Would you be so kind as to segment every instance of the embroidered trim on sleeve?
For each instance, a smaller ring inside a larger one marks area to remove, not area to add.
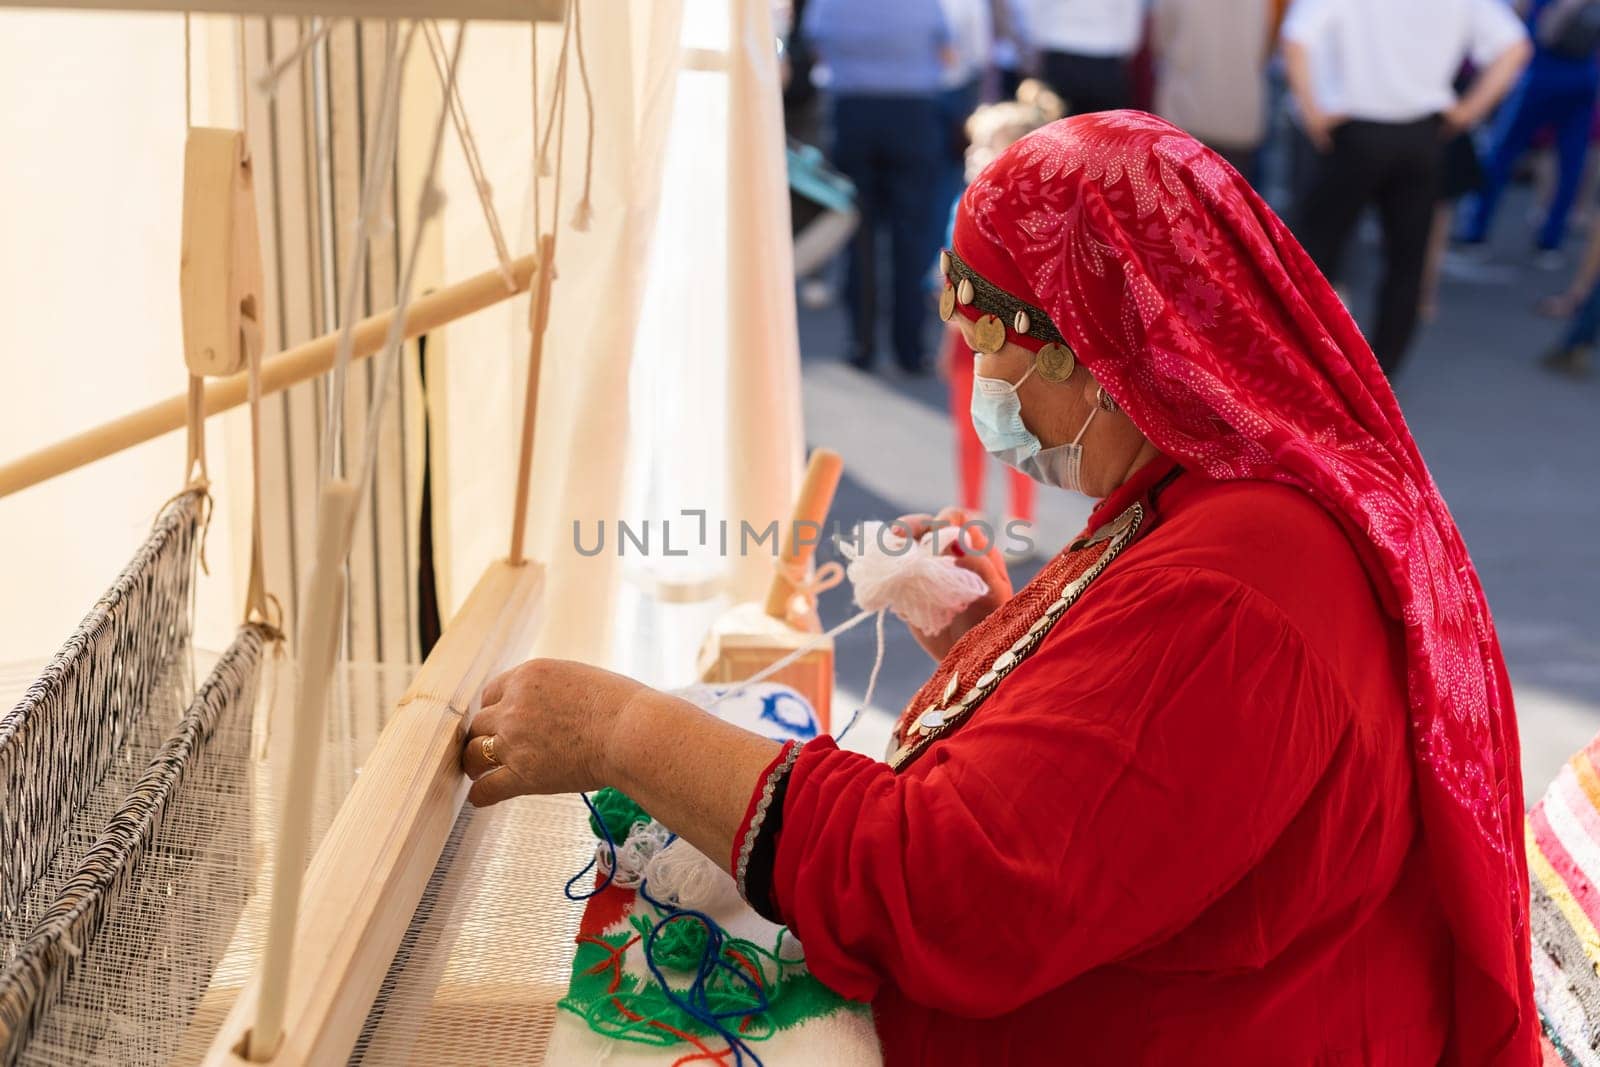
[[[777,834],[781,826],[782,804],[788,777],[798,757],[801,746],[793,741],[787,743],[784,750],[765,778],[758,801],[744,837],[740,843],[735,878],[739,894],[765,917],[772,910],[770,899],[771,878]]]

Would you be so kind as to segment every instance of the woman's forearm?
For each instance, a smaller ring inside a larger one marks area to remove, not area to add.
[[[722,866],[729,865],[734,838],[762,772],[778,753],[781,745],[725,722],[682,699],[648,688],[635,695],[619,714],[605,753],[605,777],[659,821]]]
[[[1533,53],[1532,43],[1524,39],[1506,49],[1475,77],[1467,92],[1461,99],[1455,108],[1457,125],[1463,129],[1469,129],[1482,122],[1512,87]]]

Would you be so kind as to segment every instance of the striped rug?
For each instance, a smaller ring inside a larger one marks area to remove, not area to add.
[[[1531,888],[1530,899],[1536,998],[1549,1047],[1545,1063],[1584,1067],[1600,1067],[1600,912],[1600,757],[1599,735],[1566,764],[1525,821]]]

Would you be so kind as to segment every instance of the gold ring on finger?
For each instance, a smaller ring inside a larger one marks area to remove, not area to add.
[[[481,754],[485,761],[493,767],[498,767],[502,765],[495,755],[494,751],[496,739],[496,735],[488,735],[483,738],[481,748]]]

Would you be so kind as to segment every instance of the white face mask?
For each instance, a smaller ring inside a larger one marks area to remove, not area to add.
[[[980,440],[990,454],[1041,483],[1083,493],[1081,478],[1082,439],[1099,408],[1095,405],[1072,442],[1045,449],[1035,434],[1028,430],[1021,417],[1021,404],[1017,391],[1033,372],[1032,366],[1017,383],[975,375],[971,406],[973,424]]]

